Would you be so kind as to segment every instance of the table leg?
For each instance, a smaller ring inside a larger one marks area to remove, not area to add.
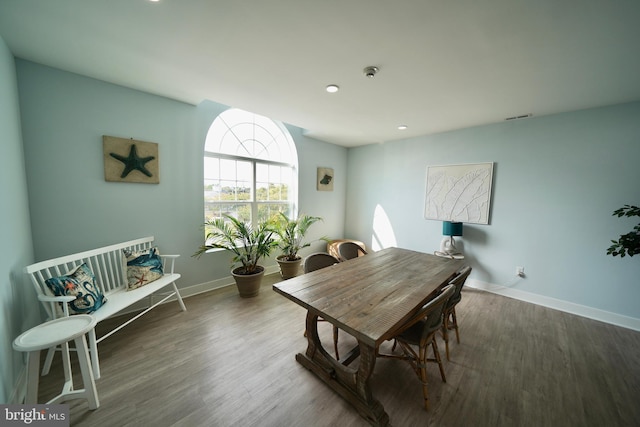
[[[296,360],[305,367],[311,371],[356,408],[360,414],[368,420],[372,425],[385,426],[389,425],[389,418],[381,403],[373,397],[370,385],[370,379],[376,362],[376,350],[359,341],[360,353],[360,362],[357,370],[348,366],[345,366],[329,355],[322,345],[319,338],[317,328],[318,315],[307,312],[306,327],[308,346],[305,354],[300,353],[296,355]]]

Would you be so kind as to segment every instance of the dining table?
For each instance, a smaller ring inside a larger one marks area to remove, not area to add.
[[[313,373],[353,406],[371,425],[389,426],[389,417],[382,405],[373,395],[370,382],[380,345],[393,337],[412,316],[447,284],[464,265],[464,260],[443,258],[434,255],[396,247],[389,247],[346,261],[274,284],[272,290],[307,309],[305,330],[307,339],[306,351],[295,356],[298,362]],[[318,319],[323,319],[355,338],[357,344],[353,349],[338,360],[325,350],[318,334]]]

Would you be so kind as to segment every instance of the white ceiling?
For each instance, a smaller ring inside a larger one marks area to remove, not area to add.
[[[640,100],[640,0],[183,0],[160,0],[157,4],[144,0],[0,0],[0,34],[16,57],[194,104],[206,99],[258,113],[306,129],[308,136],[346,146],[382,142],[501,121],[507,117],[531,113],[535,116]],[[381,68],[374,79],[365,78],[362,69],[370,64]],[[336,94],[325,93],[324,86],[334,83],[342,89]],[[398,131],[399,124],[407,124],[408,130]]]

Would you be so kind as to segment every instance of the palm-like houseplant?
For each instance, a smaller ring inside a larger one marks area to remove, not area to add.
[[[281,212],[271,220],[275,233],[279,237],[277,244],[282,253],[276,259],[280,266],[282,278],[287,279],[297,275],[302,258],[297,253],[302,249],[310,246],[311,242],[305,241],[306,234],[310,226],[317,222],[323,218],[302,214],[295,219],[290,218]],[[323,237],[318,240],[324,240],[327,238]]]
[[[223,214],[222,218],[208,219],[204,224],[207,233],[205,242],[193,256],[199,257],[207,251],[213,249],[224,249],[233,253],[232,266],[237,266],[231,271],[242,297],[252,297],[258,295],[261,280],[264,273],[264,267],[258,264],[261,259],[268,256],[277,244],[274,238],[274,230],[272,224],[267,221],[261,222],[255,227],[227,214]]]

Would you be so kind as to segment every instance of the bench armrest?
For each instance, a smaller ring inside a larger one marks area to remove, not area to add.
[[[45,303],[50,303],[51,315],[53,318],[57,318],[56,313],[55,303],[61,303],[64,316],[67,317],[70,315],[68,305],[67,303],[75,300],[77,298],[74,296],[56,296],[42,295],[38,295],[38,299]]]
[[[70,302],[76,299],[76,297],[74,296],[54,296],[42,295],[38,295],[38,299],[41,301],[46,302]]]
[[[163,268],[166,272],[166,261],[170,259],[170,266],[169,271],[170,269],[170,274],[174,274],[174,271],[175,259],[179,257],[181,255],[177,254],[160,254],[160,256],[163,260]]]

